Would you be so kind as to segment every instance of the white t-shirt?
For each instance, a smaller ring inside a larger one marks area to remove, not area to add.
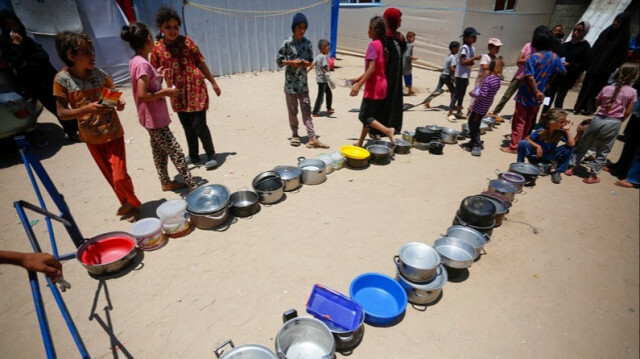
[[[477,76],[474,88],[478,88],[481,87],[485,80],[488,75],[482,70],[482,66],[480,66],[478,70],[478,76]],[[492,60],[489,54],[483,54],[480,61],[480,65],[484,65],[489,66]]]
[[[466,61],[475,56],[475,51],[474,47],[466,44],[464,44],[461,48],[458,54],[457,59],[457,64],[455,76],[461,78],[469,78],[471,71],[471,66],[467,65],[462,65],[461,58],[464,54]]]
[[[315,62],[316,60],[316,82],[319,83],[325,83],[327,82],[325,78],[324,73],[322,70],[323,67],[326,67],[327,72],[329,70],[327,56],[323,54],[321,54],[316,57]]]

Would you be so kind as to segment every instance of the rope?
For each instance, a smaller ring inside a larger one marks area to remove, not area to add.
[[[303,11],[329,2],[331,0],[322,0],[318,2],[301,8],[286,10],[247,10],[223,8],[206,5],[189,1],[185,1],[186,5],[190,5],[196,8],[207,11],[227,16],[248,16],[256,18],[260,18],[280,16]]]

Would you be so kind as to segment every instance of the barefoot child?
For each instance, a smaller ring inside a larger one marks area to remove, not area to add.
[[[453,75],[455,74],[456,62],[456,54],[458,53],[460,45],[458,41],[453,41],[449,44],[449,48],[451,52],[446,58],[443,67],[439,80],[438,84],[435,90],[429,95],[425,101],[425,107],[430,109],[430,103],[435,97],[439,96],[442,92],[442,86],[446,85],[451,97],[454,97],[455,87],[453,81]]]
[[[169,128],[170,120],[165,97],[175,97],[179,90],[168,88],[162,89],[162,79],[147,59],[154,47],[154,42],[148,28],[145,24],[137,22],[123,27],[121,33],[121,38],[128,43],[136,53],[130,60],[129,66],[133,95],[141,125],[147,129],[149,133],[154,162],[161,184],[162,190],[167,191],[188,187],[193,190],[196,186],[186,163],[182,150]],[[170,180],[167,169],[167,157],[170,157],[175,166],[184,179],[184,183]]]
[[[331,88],[336,86],[334,85],[330,77],[328,58],[328,56],[330,49],[330,42],[325,39],[321,39],[318,43],[319,54],[306,72],[310,72],[315,66],[316,72],[316,80],[318,87],[318,92],[312,114],[315,118],[321,115],[319,113],[323,102],[325,93],[326,93],[327,105],[327,112],[330,114],[334,113],[332,106],[332,93]]]
[[[126,168],[126,156],[123,136],[124,132],[115,110],[122,111],[125,105],[123,100],[119,99],[116,109],[100,104],[101,98],[101,93],[104,88],[112,89],[114,85],[110,75],[95,66],[95,53],[91,38],[85,33],[77,33],[66,31],[56,34],[55,39],[56,50],[61,59],[67,66],[56,75],[53,86],[53,94],[56,98],[57,104],[57,116],[63,120],[73,120],[77,119],[80,139],[87,144],[89,150],[96,163],[114,191],[121,205],[117,211],[118,215],[130,221],[135,221],[138,209],[141,205],[134,192],[133,184]]]
[[[299,104],[302,115],[303,122],[305,126],[309,140],[306,146],[309,148],[328,148],[330,147],[320,142],[316,137],[312,120],[306,69],[310,66],[313,60],[312,47],[311,43],[308,39],[304,37],[308,26],[307,18],[301,13],[295,13],[291,27],[293,34],[283,42],[277,54],[276,61],[279,67],[286,67],[285,72],[285,82],[284,87],[290,127],[292,131],[292,135],[290,139],[290,144],[295,147],[299,146],[301,142],[298,132],[298,121],[297,116]]]
[[[368,46],[365,57],[365,72],[359,77],[352,80],[354,84],[351,91],[350,96],[357,96],[361,87],[364,83],[364,94],[359,114],[359,119],[363,125],[362,131],[359,140],[356,145],[362,148],[365,137],[371,127],[385,134],[395,145],[394,132],[394,128],[384,126],[379,120],[384,102],[387,94],[387,83],[385,75],[385,62],[383,46],[381,40],[386,30],[384,19],[379,16],[375,16],[370,21],[368,35],[372,40]]]
[[[475,50],[472,44],[476,42],[478,33],[473,27],[467,27],[463,33],[463,45],[458,54],[457,63],[455,74],[456,79],[455,86],[456,90],[454,95],[451,100],[447,117],[450,122],[454,122],[458,119],[466,119],[467,117],[461,113],[463,101],[469,81],[469,78],[474,61],[480,60],[481,56],[474,53]],[[453,114],[454,110],[457,110],[455,115]]]
[[[151,64],[157,69],[161,67],[167,69],[166,78],[169,84],[174,86],[178,91],[178,95],[171,98],[172,109],[177,113],[184,130],[188,146],[188,152],[187,163],[199,163],[199,139],[205,151],[206,157],[205,169],[210,170],[217,166],[215,159],[215,150],[210,131],[206,123],[206,112],[209,106],[209,99],[205,79],[211,83],[213,89],[217,96],[221,96],[221,90],[210,71],[196,43],[188,36],[182,36],[179,32],[181,20],[176,11],[162,6],[156,17],[156,24],[159,29],[158,39],[150,59]]]
[[[580,163],[587,150],[593,146],[596,148],[596,157],[591,167],[588,177],[583,180],[584,183],[593,184],[600,182],[598,175],[606,163],[606,159],[614,144],[622,124],[630,114],[637,99],[637,90],[630,86],[637,80],[639,72],[639,64],[627,62],[621,66],[616,77],[615,84],[604,87],[596,98],[596,104],[599,108],[598,113],[593,119],[578,143],[571,162],[573,166]],[[573,167],[566,171],[567,176],[573,175]]]
[[[406,48],[403,55],[403,76],[405,84],[408,89],[408,96],[413,96],[416,94],[412,89],[412,62],[419,59],[413,55],[413,44],[415,40],[416,35],[413,31],[409,31],[406,36],[407,41]]]

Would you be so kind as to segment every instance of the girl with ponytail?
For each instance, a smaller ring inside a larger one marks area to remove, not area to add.
[[[591,184],[601,182],[597,175],[603,168],[606,162],[607,156],[611,150],[622,124],[630,114],[637,99],[637,91],[630,86],[637,80],[640,65],[636,63],[625,63],[620,68],[617,74],[615,84],[604,87],[596,98],[596,105],[600,107],[598,113],[594,118],[577,145],[571,164],[579,164],[587,150],[593,145],[596,149],[596,157],[594,162],[591,166],[589,176],[583,180],[584,183]],[[566,172],[568,176],[573,174],[573,167]]]

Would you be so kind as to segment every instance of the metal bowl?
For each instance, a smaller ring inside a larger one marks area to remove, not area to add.
[[[490,237],[472,228],[465,226],[460,225],[456,225],[448,228],[446,233],[446,237],[452,238],[456,238],[461,239],[472,245],[476,251],[476,258],[479,256],[482,249],[490,240]]]
[[[449,267],[459,269],[467,268],[471,266],[476,257],[476,249],[464,240],[457,238],[447,237],[443,237],[436,240],[433,246],[436,250],[441,255],[443,264]]]
[[[398,271],[396,275],[396,279],[401,286],[405,289],[410,303],[418,305],[427,305],[433,303],[439,296],[442,290],[442,288],[446,283],[448,279],[448,273],[443,264],[438,266],[435,276],[428,282],[421,284],[412,282],[406,278]]]
[[[426,244],[419,242],[410,242],[405,244],[400,248],[399,253],[394,259],[398,270],[404,277],[411,281],[421,283],[426,282],[432,279],[441,260],[440,256],[434,248]]]
[[[117,272],[125,267],[137,254],[136,247],[136,238],[132,235],[126,232],[108,232],[88,239],[80,245],[77,250],[76,255],[77,260],[82,264],[89,273],[96,275],[104,275]],[[116,246],[112,243],[107,244],[108,241],[117,241]]]

